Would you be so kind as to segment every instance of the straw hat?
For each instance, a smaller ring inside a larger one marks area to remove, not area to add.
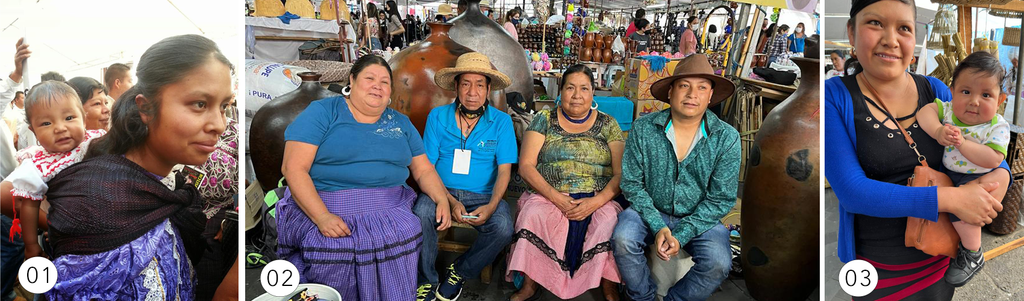
[[[466,73],[474,73],[484,75],[491,79],[491,90],[500,90],[509,86],[511,82],[509,77],[495,69],[495,68],[484,54],[477,52],[470,52],[462,55],[457,59],[456,66],[439,70],[435,75],[434,79],[436,84],[443,89],[452,91],[456,90],[455,76]]]
[[[448,15],[453,13],[451,4],[440,4],[438,8],[438,13],[436,14],[443,15]]]
[[[698,77],[710,80],[714,85],[712,98],[708,107],[712,107],[732,95],[735,91],[735,85],[729,80],[724,77],[715,74],[714,71],[707,58],[704,54],[695,54],[681,60],[676,66],[672,76],[659,80],[652,85],[650,90],[653,97],[663,102],[670,103],[669,96],[669,91],[672,85],[677,79],[685,77]]]

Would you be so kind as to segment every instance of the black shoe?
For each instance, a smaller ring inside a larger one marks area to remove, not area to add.
[[[955,287],[962,286],[972,279],[983,266],[985,262],[983,253],[981,248],[976,252],[969,251],[960,244],[956,257],[951,260],[948,268],[944,276],[946,282]]]

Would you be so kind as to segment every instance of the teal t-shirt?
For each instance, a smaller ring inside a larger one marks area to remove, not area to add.
[[[333,191],[357,188],[392,187],[404,184],[409,175],[408,167],[413,157],[424,154],[423,143],[416,129],[406,116],[390,108],[386,109],[378,121],[372,124],[363,124],[356,121],[347,106],[346,100],[342,96],[313,101],[285,130],[285,140],[309,143],[319,147],[309,172],[317,191]]]
[[[446,188],[453,188],[483,194],[491,194],[497,175],[497,167],[502,164],[513,164],[518,162],[518,156],[515,133],[510,116],[489,105],[469,136],[465,140],[465,148],[471,152],[469,174],[457,174],[453,172],[455,149],[462,149],[464,137],[456,123],[455,103],[435,108],[428,115],[425,127],[423,141],[426,154],[435,167]]]

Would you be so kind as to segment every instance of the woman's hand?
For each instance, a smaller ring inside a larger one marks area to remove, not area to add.
[[[314,222],[324,237],[334,238],[350,236],[351,232],[347,225],[340,217],[329,212],[321,213]]]
[[[576,207],[566,212],[566,217],[570,220],[577,221],[581,221],[585,219],[590,216],[594,212],[606,203],[596,198],[591,197],[589,198],[583,198],[576,200],[571,201],[571,204],[576,205]]]
[[[555,197],[548,199],[564,214],[568,214],[568,212],[576,207],[576,204],[571,203],[575,200],[573,198],[563,194],[556,194]]]
[[[988,183],[976,184],[972,183],[947,190],[940,189],[940,196],[944,195],[946,191],[950,192],[945,198],[953,203],[947,210],[939,210],[952,213],[968,224],[979,226],[983,226],[992,222],[992,221],[1002,209],[1001,203],[991,195],[991,192],[999,188],[999,183]]]

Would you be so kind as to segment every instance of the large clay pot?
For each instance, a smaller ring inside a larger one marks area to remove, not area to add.
[[[503,90],[493,91],[489,97],[492,105],[502,111],[506,111],[505,93],[518,92],[527,100],[533,99],[533,76],[528,63],[524,55],[524,48],[506,32],[502,26],[483,15],[479,6],[480,0],[468,0],[468,6],[465,12],[450,21],[453,26],[449,31],[450,38],[459,44],[486,55],[497,69],[511,78],[511,85]]]
[[[614,42],[615,35],[608,35],[604,36],[604,42],[606,46],[607,44],[607,48],[611,48],[611,46]]]
[[[456,92],[444,90],[437,86],[434,80],[435,73],[441,69],[455,66],[456,61],[459,56],[472,50],[453,41],[448,34],[453,25],[434,22],[428,23],[431,30],[430,36],[422,42],[409,47],[392,57],[389,63],[393,72],[393,89],[391,97],[392,101],[390,107],[408,116],[413,124],[422,134],[428,114],[435,107],[449,104],[456,98]]]
[[[593,33],[588,33],[584,35],[584,47],[586,48],[590,48],[594,47],[595,41],[595,34]]]
[[[603,50],[601,49],[593,49],[591,57],[592,61],[597,62],[602,62],[603,60]]]
[[[285,143],[284,133],[286,129],[305,108],[313,101],[340,95],[322,87],[320,83],[321,74],[313,72],[305,72],[297,74],[303,81],[296,90],[279,96],[266,104],[257,111],[252,120],[251,127],[248,133],[251,159],[257,179],[266,191],[277,187],[277,183],[283,176],[281,172]]]
[[[592,48],[583,48],[580,55],[580,60],[583,61],[591,61],[593,50]]]
[[[613,56],[613,51],[609,48],[604,48],[602,55],[602,62],[605,63],[611,63]]]
[[[595,48],[599,50],[603,50],[605,48],[605,44],[602,36],[596,36],[595,39]]]
[[[742,256],[743,274],[751,295],[758,300],[804,300],[818,287],[820,262],[818,258],[819,250],[820,193],[819,180],[821,172],[820,147],[820,111],[818,41],[808,37],[805,50],[808,58],[791,58],[801,68],[801,84],[794,93],[770,112],[757,133],[749,153],[742,202]]]

